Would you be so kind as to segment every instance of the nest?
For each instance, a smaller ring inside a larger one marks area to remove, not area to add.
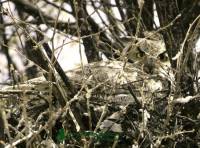
[[[150,145],[156,147],[163,146],[166,142],[169,146],[173,140],[171,138],[163,136],[168,134],[174,127],[175,123],[180,129],[182,125],[169,118],[175,115],[172,113],[173,107],[172,103],[173,85],[170,75],[160,76],[159,73],[154,75],[150,75],[142,71],[137,65],[126,63],[125,67],[123,62],[115,61],[109,61],[89,64],[89,65],[66,72],[71,86],[75,94],[73,95],[59,77],[60,76],[56,76],[56,81],[46,81],[44,77],[34,79],[12,86],[7,86],[3,87],[0,93],[1,94],[3,119],[8,119],[5,125],[9,129],[6,134],[8,135],[6,145],[11,147],[8,143],[15,145],[23,145],[26,140],[31,141],[25,144],[32,147],[41,146],[53,146],[65,144],[66,146],[73,147],[76,145],[82,146],[82,145],[99,147],[115,145],[127,147],[134,146],[149,147]],[[57,94],[61,94],[64,99],[64,106],[59,99]],[[181,138],[181,134],[178,134],[177,137]],[[186,131],[189,133],[194,131]],[[56,90],[61,92],[54,92]]]

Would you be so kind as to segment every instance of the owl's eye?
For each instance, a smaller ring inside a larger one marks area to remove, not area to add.
[[[145,52],[138,48],[138,52],[136,54],[137,59],[138,58],[142,58],[145,54]]]
[[[164,62],[168,60],[168,56],[167,56],[166,52],[164,52],[160,54],[159,57],[160,61]]]

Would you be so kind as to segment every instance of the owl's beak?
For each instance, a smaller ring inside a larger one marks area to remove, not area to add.
[[[147,58],[144,63],[143,66],[144,73],[145,72],[149,74],[153,74],[154,73],[155,65],[156,60],[153,58]]]

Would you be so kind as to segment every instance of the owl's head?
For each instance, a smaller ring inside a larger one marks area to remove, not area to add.
[[[163,39],[161,35],[157,33],[151,32],[146,32],[144,33],[145,37],[143,38],[127,37],[122,39],[122,41],[125,47],[129,45],[129,49],[126,51],[126,55],[128,59],[137,65],[141,67],[144,71],[145,72],[149,74],[162,73],[162,72],[166,73],[170,67],[170,63],[166,50],[165,44]]]

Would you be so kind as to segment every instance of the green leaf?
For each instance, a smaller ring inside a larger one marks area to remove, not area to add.
[[[65,133],[64,128],[60,128],[62,129],[59,129],[57,133],[56,138],[59,142],[63,142],[65,139]]]

